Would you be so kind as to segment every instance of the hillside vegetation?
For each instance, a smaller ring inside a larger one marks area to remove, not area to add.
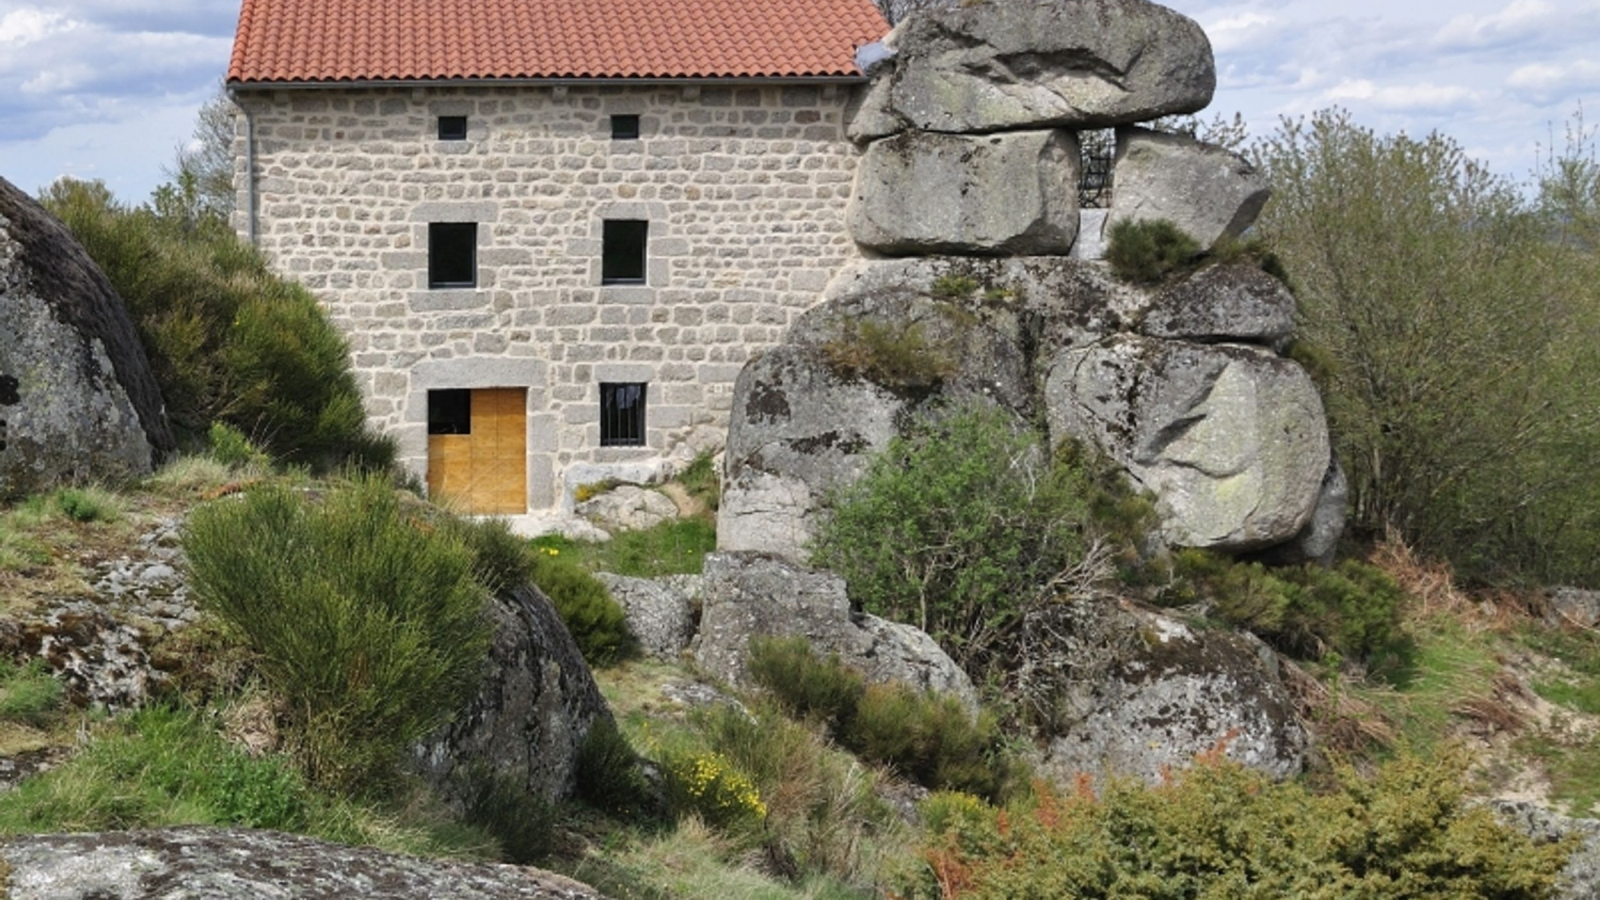
[[[1600,172],[1584,133],[1544,170],[1534,201],[1470,163],[1447,139],[1382,138],[1326,113],[1257,143],[1252,151],[1279,186],[1258,232],[1292,277],[1305,321],[1294,355],[1314,370],[1325,393],[1338,456],[1352,480],[1353,527],[1336,566],[1274,567],[1197,552],[1153,553],[1141,545],[1153,511],[1092,454],[968,409],[893,444],[835,504],[813,552],[846,575],[857,603],[929,629],[980,682],[986,707],[975,717],[947,698],[875,684],[796,641],[757,644],[750,663],[760,687],[743,693],[704,683],[685,665],[640,659],[619,608],[593,571],[694,572],[708,546],[716,486],[704,459],[675,488],[707,508],[697,518],[602,548],[556,539],[523,542],[497,523],[460,521],[384,472],[385,444],[366,434],[343,343],[309,295],[274,278],[181,183],[146,207],[124,207],[95,185],[59,183],[49,197],[127,298],[190,452],[140,485],[68,487],[0,509],[0,601],[17,622],[66,599],[95,597],[95,579],[165,523],[179,518],[202,615],[179,634],[155,635],[156,656],[176,674],[143,709],[115,714],[85,710],[68,681],[28,658],[0,667],[0,755],[38,770],[0,796],[0,832],[80,830],[208,823],[274,828],[426,854],[538,864],[566,872],[617,898],[1552,897],[1570,844],[1537,843],[1504,827],[1475,799],[1508,795],[1591,816],[1600,797],[1600,639],[1593,630],[1548,625],[1541,583],[1600,586],[1600,437],[1597,248]],[[1037,609],[1114,594],[1161,606],[1197,629],[1247,629],[1272,646],[1318,747],[1305,777],[1273,784],[1213,752],[1156,785],[1113,780],[1051,786],[1030,776],[1030,707],[1009,666],[1030,651],[1018,625]],[[529,579],[547,592],[593,668],[618,722],[592,729],[578,768],[579,797],[555,808],[513,790],[490,790],[456,811],[398,765],[409,743],[452,713],[484,650],[478,612],[492,592]],[[343,460],[376,472],[336,472]]]

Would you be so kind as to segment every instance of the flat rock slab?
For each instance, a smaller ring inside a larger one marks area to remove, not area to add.
[[[1064,351],[1052,362],[1045,391],[1051,434],[1088,440],[1125,467],[1134,479],[1156,495],[1165,540],[1179,546],[1239,550],[1257,549],[1293,539],[1310,520],[1330,464],[1330,446],[1322,404],[1311,379],[1299,365],[1261,348],[1236,344],[1205,345],[1121,335],[1090,347]]]
[[[10,868],[7,897],[18,900],[349,900],[363,897],[395,900],[605,900],[594,889],[561,876],[531,868],[419,859],[274,832],[207,828],[176,828],[159,830],[61,835],[32,835],[9,838],[0,847],[0,857]]]
[[[1217,83],[1211,46],[1196,22],[1148,0],[997,0],[990,2],[954,4],[911,14],[891,36],[898,59],[876,71],[888,89],[874,85],[850,124],[851,139],[868,140],[893,133],[898,125],[931,131],[978,133],[1045,127],[1096,128],[1154,120],[1164,115],[1196,112],[1209,105]]]
[[[1077,186],[1080,166],[1077,139],[1066,131],[1029,131],[983,136],[968,136],[909,131],[871,145],[861,161],[847,221],[853,238],[864,248],[890,255],[966,254],[985,255],[1068,254],[1078,230]]]
[[[1295,299],[1282,282],[1248,261],[1209,266],[1162,290],[1144,316],[1139,330],[1152,337],[1204,341],[1245,341],[1278,347],[1286,344],[1295,331]]]
[[[1208,249],[1225,237],[1237,237],[1253,224],[1272,193],[1265,177],[1239,155],[1185,136],[1136,128],[1118,129],[1111,208],[1105,227],[1108,238],[1120,221],[1169,220]]]

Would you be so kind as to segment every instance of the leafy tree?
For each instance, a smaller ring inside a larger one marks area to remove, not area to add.
[[[1302,338],[1323,361],[1323,388],[1337,453],[1350,477],[1354,525],[1372,534],[1394,528],[1416,547],[1446,556],[1476,575],[1515,573],[1571,580],[1597,579],[1595,526],[1600,504],[1592,473],[1600,462],[1600,410],[1592,391],[1600,379],[1596,285],[1574,247],[1554,240],[1513,184],[1488,172],[1447,137],[1380,136],[1353,123],[1346,111],[1330,110],[1283,126],[1252,149],[1277,191],[1256,228],[1280,257],[1298,284]]]
[[[216,93],[203,104],[199,110],[191,144],[178,148],[174,167],[164,171],[173,182],[159,190],[175,189],[177,196],[189,200],[191,215],[201,213],[214,215],[225,221],[235,208],[234,163],[235,116],[238,110],[220,86]]]

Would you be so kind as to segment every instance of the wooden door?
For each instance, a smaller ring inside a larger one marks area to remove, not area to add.
[[[448,503],[459,512],[471,514],[523,514],[527,512],[526,390],[521,388],[474,389],[470,393],[470,427],[467,434],[429,434],[428,487],[430,496]]]

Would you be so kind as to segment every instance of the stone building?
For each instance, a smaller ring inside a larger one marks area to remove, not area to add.
[[[607,477],[644,478],[723,441],[735,377],[751,355],[775,344],[839,269],[859,256],[845,223],[859,151],[845,135],[846,112],[864,82],[854,52],[889,30],[870,0],[411,0],[244,0],[227,85],[241,112],[237,143],[238,228],[276,268],[315,291],[348,337],[371,424],[398,439],[404,464],[472,512],[544,511],[570,503],[573,486]]]

